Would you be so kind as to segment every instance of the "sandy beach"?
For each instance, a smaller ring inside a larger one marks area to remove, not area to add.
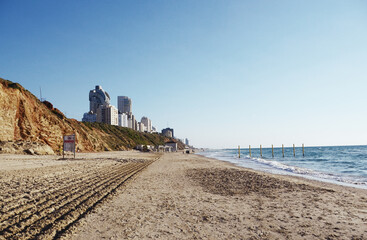
[[[64,239],[367,239],[367,191],[363,190],[287,176],[272,175],[235,166],[228,163],[191,154],[171,153],[162,155],[141,153],[132,151],[77,154],[77,160],[59,160],[57,156],[46,156],[0,155],[1,190],[0,197],[1,215],[0,228],[0,238],[28,239],[34,236],[45,239],[59,238]],[[76,193],[83,191],[87,193],[79,205],[64,202],[58,207],[58,199],[73,198],[71,187],[77,188]],[[117,184],[117,180],[128,167],[138,168],[137,164],[145,164],[140,171],[122,184]],[[99,201],[88,198],[97,199],[88,189],[92,189],[99,196],[108,196]],[[64,188],[69,190],[57,197],[52,197]],[[65,206],[69,206],[61,215],[54,214]],[[97,185],[110,181],[114,183],[105,187]],[[79,215],[72,212],[79,209]],[[82,189],[78,189],[79,185],[86,186]],[[37,230],[33,236],[32,228]],[[51,200],[56,204],[48,204]]]

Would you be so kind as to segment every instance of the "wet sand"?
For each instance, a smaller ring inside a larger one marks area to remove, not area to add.
[[[59,160],[57,156],[42,156],[0,155],[0,192],[1,220],[0,239],[6,239],[6,236],[16,236],[19,240],[34,236],[50,239],[55,236],[64,239],[367,239],[367,191],[293,177],[274,175],[241,168],[228,163],[191,154],[171,153],[162,156],[131,151],[82,154],[77,155],[77,160]],[[119,180],[127,169],[137,169],[139,163],[148,166],[119,186]],[[100,196],[109,195],[106,199],[99,201]],[[78,206],[74,199],[83,199]],[[28,227],[35,223],[35,227]],[[35,230],[37,235],[32,235]]]

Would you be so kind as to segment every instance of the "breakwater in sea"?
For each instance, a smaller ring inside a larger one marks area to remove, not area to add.
[[[277,174],[291,175],[305,177],[311,179],[351,186],[367,189],[367,146],[332,146],[330,147],[305,147],[305,156],[303,156],[302,147],[295,147],[295,157],[293,151],[293,147],[288,147],[284,148],[284,158],[282,152],[282,147],[274,148],[274,157],[272,157],[272,148],[262,148],[262,154],[260,154],[260,148],[251,148],[251,158],[249,154],[249,149],[241,149],[241,157],[238,159],[238,149],[212,149],[199,153],[202,155],[213,158],[230,162],[240,166]]]

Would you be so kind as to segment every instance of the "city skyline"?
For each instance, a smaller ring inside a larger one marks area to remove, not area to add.
[[[107,91],[103,89],[101,85],[96,85],[95,88],[89,91],[89,102],[90,108],[89,112],[85,112],[83,115],[82,121],[87,122],[97,122],[104,123],[117,126],[130,128],[139,132],[156,133],[156,129],[153,125],[151,119],[145,116],[142,116],[140,122],[136,118],[132,111],[132,99],[127,96],[117,96],[117,109],[111,102],[111,98]],[[188,145],[188,139],[182,139],[174,137],[174,130],[170,128],[162,129],[162,135],[169,137],[175,138]]]
[[[364,111],[367,97],[363,90],[367,88],[365,63],[367,59],[367,32],[365,28],[367,21],[367,3],[360,1],[262,1],[225,1],[221,2],[199,1],[168,2],[162,1],[122,2],[118,1],[89,3],[69,1],[55,2],[38,0],[30,2],[3,1],[0,5],[0,26],[2,34],[0,41],[0,77],[18,82],[37,96],[41,87],[43,96],[68,117],[80,120],[89,107],[84,94],[90,90],[91,86],[102,85],[111,96],[128,96],[134,100],[134,115],[152,118],[157,129],[175,128],[175,135],[189,138],[191,144],[198,147],[227,148],[242,146],[282,146],[300,146],[303,142],[306,146],[347,145],[366,145],[367,112]]]
[[[152,120],[145,116],[142,117],[139,123],[136,118],[132,112],[132,99],[126,96],[117,96],[117,109],[111,102],[111,98],[107,91],[104,90],[101,85],[96,85],[95,88],[89,91],[89,101],[90,105],[89,112],[85,112],[83,115],[82,121],[87,122],[99,122],[122,127],[126,127],[131,128],[137,131],[151,133],[155,131],[155,127],[152,126]]]

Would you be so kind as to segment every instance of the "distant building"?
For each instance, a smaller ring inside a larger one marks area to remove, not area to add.
[[[138,123],[136,119],[133,121],[133,129],[137,131],[138,131]]]
[[[96,112],[94,115],[92,112],[87,112],[89,113],[84,113],[82,120],[84,122],[96,122],[96,118],[97,116]]]
[[[179,149],[178,148],[177,142],[173,141],[168,141],[170,142],[166,142],[165,145],[165,146],[170,147],[171,147],[173,152],[175,152]]]
[[[141,132],[145,132],[146,127],[145,127],[144,123],[140,122],[138,122],[137,127],[138,125],[138,129],[137,130]]]
[[[160,145],[159,145],[157,149],[158,152],[171,152],[172,151],[172,147],[170,146],[164,145],[166,146]]]
[[[87,122],[96,122],[97,120],[97,110],[99,106],[104,105],[109,105],[110,103],[110,97],[107,92],[103,90],[101,86],[97,85],[94,90],[90,90],[89,95],[90,106],[90,110],[88,113],[84,113],[82,120],[82,121]]]
[[[133,125],[132,121],[133,122],[131,118],[129,118],[127,119],[128,123],[128,128],[132,128]]]
[[[134,115],[131,112],[126,114],[127,116],[127,127],[132,129],[134,130],[138,130],[138,124],[137,120],[136,120]]]
[[[152,121],[148,118],[144,116],[144,117],[141,118],[141,122],[145,125],[145,130],[143,130],[149,133],[152,132]]]
[[[95,88],[96,89],[90,90],[89,96],[90,106],[90,112],[95,113],[96,113],[99,106],[104,105],[109,105],[110,103],[110,97],[108,93],[101,88],[103,87],[97,85]]]
[[[117,108],[111,105],[102,105],[98,107],[97,112],[97,119],[96,117],[97,122],[100,122],[112,125],[118,125],[118,112]]]
[[[174,130],[170,128],[167,128],[162,130],[162,135],[168,137],[170,137],[174,138]]]
[[[157,132],[155,127],[153,125],[152,127],[152,132],[155,133]]]
[[[128,127],[128,118],[127,114],[123,113],[119,114],[118,115],[118,125],[122,127]]]
[[[172,132],[169,130],[162,130],[162,132],[163,136],[172,138]]]
[[[118,110],[120,113],[124,113],[128,114],[132,112],[132,103],[131,99],[126,96],[118,96]]]
[[[186,137],[185,142],[186,143],[184,144],[189,145],[189,141]]]

